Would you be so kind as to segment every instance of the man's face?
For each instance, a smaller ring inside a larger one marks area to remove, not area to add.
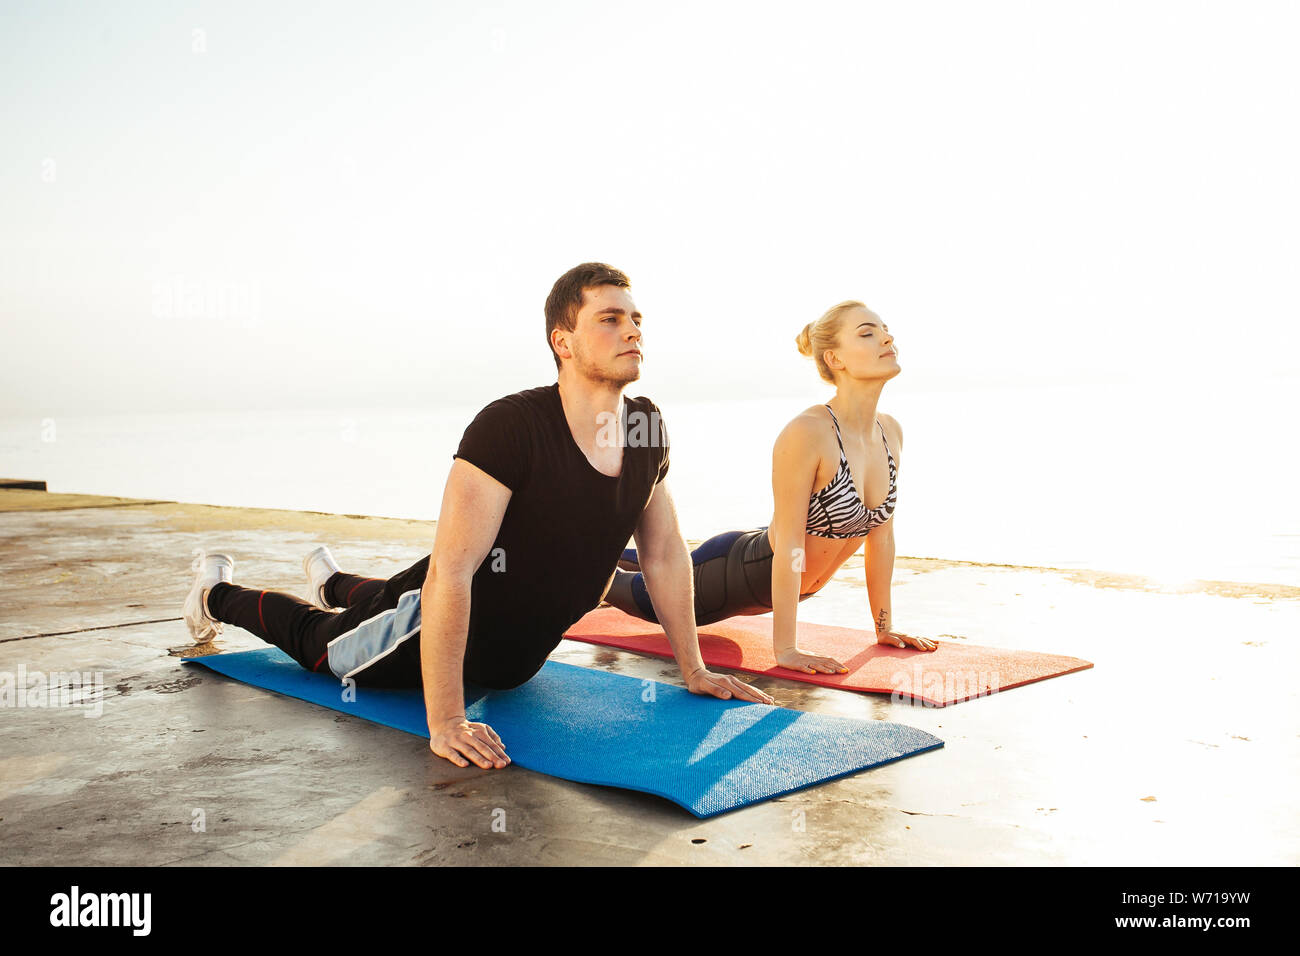
[[[628,290],[617,286],[603,285],[583,289],[584,301],[576,316],[574,331],[568,335],[575,372],[591,381],[607,383],[621,388],[640,377],[642,359],[641,346],[641,317]]]

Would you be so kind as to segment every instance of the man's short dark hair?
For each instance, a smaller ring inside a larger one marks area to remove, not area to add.
[[[607,285],[630,289],[630,281],[622,271],[604,263],[590,262],[573,267],[556,281],[545,303],[546,328],[547,340],[558,370],[561,368],[561,360],[551,343],[551,335],[556,326],[573,332],[577,314],[583,303],[583,289]]]

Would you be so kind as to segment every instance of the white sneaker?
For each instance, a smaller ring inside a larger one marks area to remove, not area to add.
[[[208,553],[204,549],[196,548],[192,570],[196,572],[195,580],[184,602],[184,619],[196,644],[207,644],[223,630],[223,624],[208,615],[203,606],[203,592],[220,582],[233,583],[233,557],[224,553]]]
[[[323,587],[327,580],[341,569],[326,546],[321,546],[309,553],[303,560],[303,568],[309,582],[309,596],[312,604],[324,610],[333,610],[332,606],[326,603],[323,594]]]

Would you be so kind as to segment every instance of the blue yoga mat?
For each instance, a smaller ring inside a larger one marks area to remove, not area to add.
[[[467,691],[467,719],[489,723],[500,736],[514,765],[573,781],[636,790],[665,797],[703,818],[943,746],[942,740],[915,728],[890,722],[814,714],[770,706],[701,696],[671,685],[550,661],[527,684],[509,691]],[[271,648],[185,659],[238,680],[428,738],[422,694],[417,690],[355,689],[356,701],[344,701],[338,678],[307,671],[277,648]]]

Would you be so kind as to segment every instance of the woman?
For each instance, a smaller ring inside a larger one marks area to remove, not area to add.
[[[893,630],[890,592],[894,558],[893,517],[899,456],[902,448],[901,428],[891,416],[876,414],[883,385],[900,372],[894,341],[885,324],[861,302],[846,300],[803,329],[796,339],[801,354],[813,357],[822,378],[837,388],[831,402],[805,410],[782,430],[773,449],[774,512],[769,526],[751,531],[722,533],[694,550],[696,620],[701,626],[731,616],[773,612],[773,649],[779,665],[808,673],[844,673],[848,669],[835,659],[806,652],[796,644],[796,604],[817,592],[864,542],[867,587],[877,642],[929,651],[938,646],[932,641]],[[627,550],[605,601],[639,618],[657,622],[642,576],[637,569],[635,548]],[[863,500],[881,503],[869,509]]]

